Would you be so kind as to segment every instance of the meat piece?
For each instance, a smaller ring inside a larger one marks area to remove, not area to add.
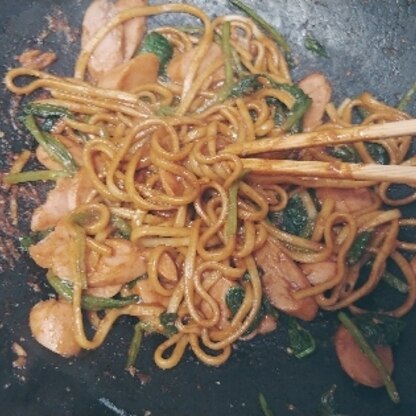
[[[111,255],[106,256],[102,255],[92,267],[91,255],[91,251],[87,248],[85,256],[86,260],[88,286],[93,287],[105,287],[118,285],[126,283],[138,277],[146,272],[146,265],[145,258],[142,254],[138,246],[128,240],[118,239],[107,239],[104,243],[112,249]],[[41,267],[52,270],[55,275],[68,280],[73,281],[75,277],[73,267],[73,258],[71,258],[71,244],[75,237],[72,232],[71,228],[64,223],[60,222],[52,233],[35,245],[33,245],[29,248],[29,252],[34,261]]]
[[[146,263],[144,257],[141,253],[139,247],[130,241],[121,239],[108,239],[104,243],[112,249],[112,254],[109,256],[101,256],[97,265],[92,270],[88,270],[88,284],[92,287],[99,287],[111,285],[124,284],[140,276],[146,272]]]
[[[18,58],[19,63],[24,67],[32,69],[41,70],[47,67],[56,61],[56,54],[53,52],[45,52],[41,50],[35,49],[31,49],[22,53]]]
[[[70,178],[60,178],[57,182],[56,187],[49,192],[45,203],[38,207],[34,212],[31,221],[31,227],[32,231],[39,231],[46,230],[55,226],[61,218],[86,201],[93,189],[92,185],[85,171],[82,169]]]
[[[130,20],[121,25],[119,25],[110,31],[97,46],[92,55],[88,64],[88,71],[92,80],[95,81],[104,73],[109,71],[130,59],[140,43],[146,30],[146,17],[138,17]],[[81,47],[84,48],[99,29],[101,29],[107,23],[118,13],[129,8],[147,6],[147,0],[120,0],[114,3],[109,0],[94,0],[85,13],[82,28],[82,32]]]
[[[303,298],[298,300],[293,298],[292,293],[301,289],[310,287],[310,284],[305,276],[295,262],[287,256],[273,239],[269,238],[266,242],[255,254],[256,264],[263,270],[264,274],[262,278],[264,293],[270,301],[272,305],[290,315],[309,321],[315,318],[318,310],[318,306],[314,299],[310,297]]]
[[[306,276],[309,282],[313,285],[317,285],[325,282],[336,276],[337,266],[335,261],[327,260],[329,261],[324,261],[316,263],[311,263],[303,264],[300,266],[303,272]]]
[[[172,81],[182,83],[189,70],[190,65],[197,49],[195,48],[183,53],[175,55],[169,63],[167,67],[167,73]],[[217,44],[213,43],[208,50],[201,63],[198,72],[201,73],[209,67],[210,65],[219,60],[224,60],[221,48]],[[219,69],[214,74],[214,79],[218,80],[224,78],[224,69]]]
[[[155,291],[151,283],[148,279],[139,279],[136,283],[133,289],[133,293],[139,295],[144,304],[156,305],[160,305],[166,308],[169,302],[169,298],[161,295]]]
[[[49,299],[38,303],[31,310],[29,318],[29,324],[33,337],[42,345],[52,351],[62,356],[67,357],[77,355],[81,350],[76,340],[74,333],[74,317],[72,305],[62,300]]]
[[[131,58],[139,46],[144,36],[147,29],[146,24],[146,17],[139,17],[126,21],[123,25],[124,34],[123,45],[123,50],[124,60],[127,60]],[[148,2],[147,0],[119,0],[114,4],[119,12],[126,9],[130,8],[147,6]]]
[[[113,68],[99,76],[97,85],[102,88],[122,90],[128,92],[143,84],[156,82],[158,75],[160,63],[158,58],[153,53],[144,53],[146,54],[141,54],[126,62]]]
[[[351,213],[371,207],[374,203],[371,191],[366,188],[349,189],[327,188],[318,188],[316,191],[316,195],[321,203],[326,199],[331,199],[335,201],[335,209],[340,212]]]
[[[346,328],[340,325],[335,336],[335,346],[338,358],[344,371],[355,381],[361,384],[371,387],[379,387],[383,385],[383,381],[381,376],[376,368],[369,359],[362,351]],[[390,346],[378,345],[373,349],[383,363],[389,374],[393,373],[393,367],[394,367],[392,350]]]
[[[325,76],[320,73],[312,73],[299,82],[298,86],[313,100],[310,107],[303,117],[303,127],[305,131],[309,131],[320,125],[322,123],[322,119],[325,112],[325,107],[331,100],[332,92],[332,88]]]
[[[59,136],[59,140],[66,148],[72,156],[78,166],[83,166],[83,158],[82,154],[83,150],[83,146],[79,143],[64,136]],[[59,162],[52,158],[42,146],[38,146],[36,150],[36,156],[39,162],[44,166],[49,169],[54,170],[62,170],[62,166]]]

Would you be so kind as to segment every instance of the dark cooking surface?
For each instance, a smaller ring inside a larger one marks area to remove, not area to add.
[[[388,399],[383,389],[375,390],[356,386],[340,371],[329,337],[335,327],[333,320],[323,319],[310,325],[311,332],[319,338],[318,352],[304,361],[289,357],[285,351],[286,337],[284,329],[248,343],[239,343],[227,364],[218,369],[206,367],[189,354],[177,368],[169,371],[159,370],[152,362],[152,352],[158,341],[156,337],[146,338],[138,360],[140,376],[134,378],[123,370],[131,329],[128,318],[120,320],[102,349],[80,355],[77,359],[66,360],[49,352],[31,339],[27,324],[28,311],[36,301],[47,296],[49,290],[43,283],[43,273],[25,256],[17,261],[13,270],[7,265],[13,256],[13,250],[4,248],[16,231],[8,223],[6,193],[1,189],[0,266],[7,270],[0,275],[0,414],[9,416],[90,415],[206,416],[261,415],[258,400],[259,391],[265,395],[276,416],[315,416],[321,394],[334,384],[338,386],[336,395],[340,413],[352,416],[416,416],[416,361],[414,353],[416,316],[414,312],[407,318],[408,326],[396,351],[396,370],[394,376],[402,397],[402,404],[396,407]],[[336,102],[366,89],[393,104],[415,79],[416,57],[416,3],[412,0],[405,1],[323,0],[264,0],[248,1],[281,30],[292,45],[298,65],[294,71],[295,80],[313,70],[323,70],[334,84]],[[16,63],[14,57],[26,48],[36,46],[57,51],[59,60],[52,70],[69,74],[78,48],[76,38],[82,14],[88,1],[40,0],[35,1],[1,0],[0,24],[1,72]],[[0,98],[0,129],[6,133],[0,141],[1,168],[9,167],[7,154],[20,148],[17,134],[13,132],[9,118],[10,96],[2,87]],[[324,44],[330,58],[317,58],[303,47],[304,34],[310,34]],[[29,217],[28,205],[38,197],[32,186],[24,186],[19,193],[19,206],[23,207],[21,229]],[[15,356],[10,349],[13,342],[18,342],[28,352],[27,369],[21,370],[11,367]],[[197,1],[193,4],[210,4],[209,12],[224,13],[224,1]],[[36,291],[36,282],[41,287],[41,292]]]

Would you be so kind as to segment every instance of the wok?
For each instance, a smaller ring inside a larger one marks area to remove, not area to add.
[[[323,315],[308,327],[318,340],[318,351],[307,359],[299,360],[287,354],[287,336],[284,329],[248,342],[240,342],[228,362],[222,368],[210,368],[199,363],[190,353],[174,370],[162,371],[152,363],[152,353],[158,341],[156,336],[145,338],[138,361],[139,376],[133,377],[123,369],[131,332],[129,319],[120,319],[102,348],[69,360],[57,356],[37,344],[31,337],[27,322],[29,307],[52,292],[44,283],[44,275],[27,256],[16,252],[18,230],[27,230],[31,210],[42,195],[42,186],[27,185],[19,187],[18,195],[20,218],[18,226],[12,225],[8,216],[8,191],[1,189],[1,203],[0,348],[0,413],[9,416],[62,415],[100,415],[203,416],[262,415],[257,398],[262,392],[276,415],[316,415],[321,395],[335,383],[339,413],[352,416],[411,416],[416,414],[416,360],[414,356],[416,312],[407,315],[407,328],[395,350],[396,364],[394,376],[401,395],[401,404],[395,405],[390,402],[384,389],[372,389],[355,385],[340,369],[331,342],[336,324],[334,317]],[[284,34],[292,46],[296,65],[293,72],[295,81],[310,72],[318,70],[326,73],[334,86],[336,102],[365,90],[393,105],[415,80],[416,56],[416,3],[411,0],[386,0],[381,2],[358,0],[267,0],[247,1]],[[79,46],[78,41],[80,22],[88,1],[43,0],[31,1],[2,0],[0,18],[1,72],[17,64],[14,57],[27,48],[36,47],[57,52],[59,58],[51,71],[70,75]],[[10,95],[2,87],[0,102],[1,129],[5,134],[0,145],[2,171],[10,165],[10,153],[31,145],[27,135],[11,117],[13,105]],[[329,58],[317,57],[304,47],[304,35],[312,36],[325,46]],[[10,347],[17,341],[28,353],[26,369],[13,368],[12,361],[16,358]],[[207,8],[210,14],[229,12],[225,1],[212,1]],[[151,20],[151,26],[166,22],[165,17],[158,17]],[[207,1],[193,0],[194,4],[204,7]],[[173,23],[178,22],[182,15],[166,19]],[[415,212],[412,206],[406,212]]]

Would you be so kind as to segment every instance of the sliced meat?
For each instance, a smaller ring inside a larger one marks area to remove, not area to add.
[[[102,255],[97,262],[92,263],[91,251],[87,248],[85,255],[86,261],[88,286],[92,288],[114,286],[126,283],[140,276],[146,272],[146,263],[145,258],[138,246],[128,240],[118,239],[106,239],[105,244],[112,249],[109,256]],[[71,257],[71,246],[72,242],[75,237],[72,233],[71,228],[61,222],[56,226],[55,230],[37,244],[30,247],[29,252],[34,261],[41,267],[52,270],[54,274],[61,278],[73,281],[75,276],[74,273],[73,260]]]
[[[133,293],[137,294],[141,299],[143,303],[151,305],[160,305],[166,308],[169,302],[169,298],[161,295],[155,291],[151,283],[148,279],[139,279],[136,283],[133,289]]]
[[[123,62],[124,58],[123,49],[123,26],[118,26],[107,34],[97,46],[92,54],[88,64],[88,71],[92,80],[95,81],[99,75],[110,70]],[[99,29],[100,29],[117,14],[117,9],[110,0],[94,0],[85,12],[83,22],[82,29],[81,48],[84,48]]]
[[[315,318],[319,307],[313,298],[309,297],[297,300],[292,295],[292,293],[301,289],[310,287],[310,283],[295,262],[287,256],[273,239],[269,238],[266,242],[255,254],[256,264],[263,270],[264,274],[262,278],[264,293],[270,301],[276,308],[281,310],[290,315],[309,321]]]
[[[146,21],[146,17],[139,17],[126,21],[123,25],[124,34],[123,45],[123,50],[124,60],[127,60],[131,58],[139,46],[144,36],[147,29]],[[131,8],[147,6],[149,0],[118,0],[115,4],[116,8],[120,11]]]
[[[140,43],[146,30],[146,17],[141,17],[132,19],[116,27],[107,34],[97,46],[92,55],[88,64],[88,71],[92,81],[96,81],[104,73],[109,71],[130,59]],[[120,0],[115,3],[109,0],[94,0],[85,13],[82,28],[82,36],[81,43],[82,49],[88,43],[98,30],[102,28],[107,23],[118,13],[123,10],[134,7],[141,7],[147,5],[147,0]]]
[[[316,195],[321,203],[326,199],[331,199],[335,201],[335,209],[340,212],[351,213],[371,207],[374,202],[371,191],[366,188],[350,189],[326,188],[318,188],[316,191]]]
[[[158,58],[153,53],[147,53],[145,54],[141,54],[126,62],[113,68],[99,76],[97,85],[102,88],[122,90],[128,92],[143,84],[156,82],[158,75],[160,63]]]
[[[196,47],[186,52],[175,55],[169,63],[167,67],[167,73],[171,80],[175,82],[182,83],[189,70],[190,65],[196,53]],[[209,67],[210,65],[219,60],[224,60],[221,48],[215,43],[213,43],[208,50],[199,67],[199,73],[201,73]],[[214,73],[214,77],[216,80],[224,78],[224,70],[221,69]]]
[[[60,178],[57,182],[56,187],[49,192],[45,203],[37,208],[34,212],[31,221],[31,227],[32,231],[39,231],[46,230],[55,226],[61,218],[86,201],[93,189],[86,172],[81,168],[72,178]]]
[[[62,356],[67,357],[77,355],[81,350],[76,340],[74,333],[74,317],[72,305],[62,300],[49,299],[38,303],[32,308],[29,318],[29,324],[33,337],[42,345],[52,351]]]
[[[316,263],[311,263],[303,264],[300,266],[302,270],[309,282],[313,285],[317,285],[325,282],[329,280],[335,276],[337,271],[337,266],[335,261],[327,260],[329,261],[324,261]]]
[[[142,275],[146,272],[146,264],[145,259],[138,246],[128,240],[120,239],[107,239],[104,243],[112,249],[112,254],[109,256],[101,256],[97,265],[92,269],[88,269],[88,284],[92,287],[98,287],[121,284],[127,283],[136,278]]]
[[[298,86],[313,100],[309,109],[305,114],[303,118],[303,127],[305,131],[309,131],[320,125],[322,123],[322,119],[325,112],[325,107],[331,100],[332,92],[332,88],[325,76],[320,73],[312,73],[299,82]]]
[[[383,385],[382,377],[376,368],[359,347],[352,336],[345,327],[340,326],[335,335],[335,346],[338,358],[344,371],[355,381],[361,384],[371,387],[379,387]],[[383,363],[389,374],[393,372],[394,367],[392,350],[390,346],[378,345],[373,349]]]

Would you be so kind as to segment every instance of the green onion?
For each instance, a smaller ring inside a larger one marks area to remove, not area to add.
[[[65,146],[64,146],[50,134],[42,132],[38,127],[35,119],[33,115],[29,114],[23,118],[23,122],[27,128],[37,141],[53,159],[59,162],[68,173],[73,174],[77,171],[77,165],[71,154]]]
[[[136,303],[140,299],[136,296],[130,296],[118,299],[114,298],[107,298],[88,295],[83,295],[81,299],[81,307],[86,310],[96,311],[101,310],[115,308],[119,308]],[[47,272],[47,280],[52,287],[61,297],[70,302],[73,300],[73,291],[72,284],[56,276],[50,271]]]
[[[409,288],[407,284],[402,280],[401,279],[390,272],[386,270],[385,270],[381,276],[381,279],[387,284],[398,291],[399,292],[404,294],[408,293]]]
[[[14,173],[9,174],[5,175],[4,179],[4,183],[9,184],[14,184],[26,182],[37,181],[50,181],[48,180],[55,181],[59,179],[59,178],[71,176],[69,172],[64,171],[46,170],[40,170],[36,171],[30,171]]]
[[[386,389],[389,396],[392,401],[396,404],[400,402],[399,394],[393,380],[382,362],[365,338],[358,328],[348,316],[343,312],[339,312],[338,318],[354,339],[357,343],[360,348],[363,352],[369,359],[376,368],[381,376]]]
[[[413,98],[416,94],[416,81],[401,99],[398,104],[397,107],[398,110],[405,111],[408,106]]]
[[[143,332],[142,325],[139,321],[134,327],[134,330],[133,337],[129,346],[128,352],[127,354],[126,369],[133,367],[137,359],[143,336]]]
[[[239,0],[229,0],[230,4],[236,7],[245,13],[257,24],[271,36],[274,40],[282,49],[285,53],[289,53],[290,49],[288,44],[283,36],[271,25],[267,22],[252,9],[241,1]]]
[[[260,407],[262,411],[264,416],[273,416],[272,410],[271,410],[265,397],[261,392],[259,395],[259,401]]]
[[[295,357],[300,359],[308,356],[314,352],[316,348],[316,344],[315,340],[309,331],[308,331],[299,324],[295,318],[290,318],[289,321],[288,331],[290,344],[290,347]]]
[[[228,192],[229,196],[229,210],[227,219],[225,232],[227,237],[230,237],[236,234],[237,230],[238,218],[238,198],[239,180],[236,180],[230,187]]]
[[[230,22],[225,22],[223,25],[221,44],[224,57],[225,74],[225,78],[223,87],[219,95],[219,100],[224,101],[229,96],[230,92],[233,82],[233,73],[232,60],[233,60],[231,44],[230,40],[231,32],[231,27]]]
[[[305,47],[310,51],[316,55],[322,57],[328,58],[328,55],[323,45],[314,38],[310,36],[306,36],[304,40]]]

